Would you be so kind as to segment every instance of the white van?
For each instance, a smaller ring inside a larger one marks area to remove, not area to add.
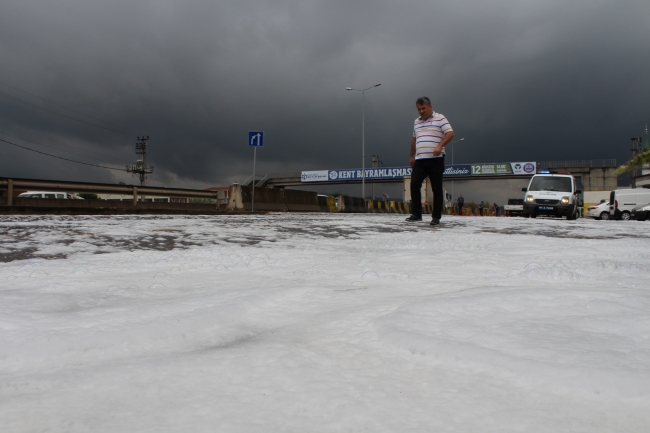
[[[84,199],[74,194],[62,192],[33,191],[29,191],[18,195],[18,197],[23,198],[42,198],[63,199]]]
[[[613,219],[622,220],[630,220],[630,212],[633,208],[650,203],[650,189],[640,188],[634,189],[623,189],[615,190],[610,193],[610,215]]]
[[[536,174],[531,179],[528,188],[522,188],[522,191],[526,192],[523,207],[523,213],[524,217],[530,217],[534,218],[538,215],[561,217],[571,220],[579,218],[579,202],[582,191],[577,189],[576,179],[572,175],[556,174]]]

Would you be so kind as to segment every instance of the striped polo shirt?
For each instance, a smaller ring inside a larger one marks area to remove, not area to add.
[[[413,137],[416,139],[416,150],[415,159],[421,159],[436,158],[433,153],[435,148],[441,141],[446,133],[451,132],[452,128],[445,116],[439,113],[434,112],[430,118],[423,120],[419,117],[415,120],[414,125]],[[445,152],[444,147],[441,154],[438,158],[444,156]]]

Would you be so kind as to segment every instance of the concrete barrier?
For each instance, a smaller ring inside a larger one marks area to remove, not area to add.
[[[138,202],[134,208],[132,201],[100,200],[45,199],[41,198],[35,198],[13,197],[13,202],[11,206],[7,206],[7,198],[3,197],[0,200],[0,214],[9,215],[49,214],[64,215],[104,215],[127,214],[190,214],[195,215],[206,214],[222,214],[227,213],[224,208],[218,209],[215,204],[203,203],[193,204],[161,202]]]
[[[366,213],[367,211],[365,201],[364,199],[360,198],[345,196],[337,197],[337,207],[339,212],[350,213]]]
[[[284,197],[286,201],[287,210],[291,212],[293,211],[302,212],[320,212],[321,210],[316,192],[284,189]],[[257,195],[257,188],[256,189],[256,197]]]
[[[237,185],[230,186],[228,203],[220,208],[215,204],[203,203],[138,202],[134,205],[133,201],[51,199],[12,197],[13,202],[9,207],[7,197],[0,197],[0,214],[18,214],[104,215],[123,214],[217,214],[252,211],[252,187]],[[408,204],[394,201],[366,200],[354,197],[343,197],[318,196],[315,192],[269,188],[255,188],[255,211],[302,212],[391,213],[409,214]]]
[[[375,200],[366,200],[366,205],[368,214],[369,213],[380,213],[381,211],[381,203]]]
[[[293,190],[274,188],[255,188],[254,205],[254,211],[273,211],[286,212],[290,211],[301,212],[320,212],[321,210],[317,193],[309,191]],[[251,211],[253,204],[252,187],[239,185],[230,186],[227,209],[233,211]]]
[[[389,202],[388,202],[392,213],[406,214],[410,213],[409,207],[407,203],[391,201]]]
[[[367,204],[368,212],[373,213],[391,213],[392,209],[390,205],[390,202],[381,200],[367,200]]]
[[[254,211],[281,211],[285,212],[289,210],[286,203],[285,192],[283,189],[269,188],[255,188],[254,204],[252,198],[252,187],[244,186],[237,184],[230,186],[227,209],[231,211],[250,211],[254,205]]]
[[[317,196],[319,206],[321,212],[338,212],[336,204],[336,198],[331,196]]]

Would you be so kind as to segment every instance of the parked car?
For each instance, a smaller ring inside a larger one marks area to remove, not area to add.
[[[507,212],[509,216],[519,216],[523,214],[523,204],[524,200],[522,199],[508,199],[507,205],[504,206],[504,210]]]
[[[630,219],[634,219],[640,221],[645,221],[650,219],[650,204],[645,204],[647,205],[638,206],[634,208],[630,211]]]
[[[587,210],[587,216],[595,219],[606,220],[610,220],[609,206],[609,202],[604,199],[597,205],[593,206],[589,206]]]
[[[580,195],[582,191],[578,189],[576,180],[572,175],[560,174],[536,174],[531,179],[528,187],[521,190],[526,193],[524,200],[523,211],[524,217],[530,217],[534,218],[540,215],[547,216],[564,217],[569,220],[577,219],[580,215],[579,208]]]
[[[631,210],[639,206],[650,203],[650,189],[640,188],[636,188],[634,189],[620,189],[612,191],[610,195],[610,217],[619,220],[629,220],[631,217]]]
[[[27,191],[29,192],[22,193],[17,196],[20,198],[37,198],[60,199],[79,199],[83,200],[84,199],[74,194],[62,192],[54,192],[32,191]]]

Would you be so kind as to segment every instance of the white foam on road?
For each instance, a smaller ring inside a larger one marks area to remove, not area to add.
[[[0,417],[3,431],[143,432],[178,431],[206,432],[329,431],[642,432],[650,430],[650,239],[644,222],[532,220],[512,218],[445,218],[441,229],[431,229],[426,222],[406,226],[401,215],[344,215],[282,214],[263,216],[199,217],[3,217],[0,221],[1,256],[10,261],[0,264]]]

